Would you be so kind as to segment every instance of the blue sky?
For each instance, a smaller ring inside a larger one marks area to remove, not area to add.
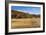
[[[40,14],[40,7],[35,7],[23,6],[13,6],[12,5],[11,10],[16,10],[24,12],[31,14]]]

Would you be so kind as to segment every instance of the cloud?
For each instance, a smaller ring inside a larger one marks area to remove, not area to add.
[[[39,15],[40,13],[28,12],[28,11],[16,10],[17,11],[24,12],[25,13],[32,14]]]

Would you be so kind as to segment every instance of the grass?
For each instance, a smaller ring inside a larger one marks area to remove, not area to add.
[[[12,15],[11,20],[11,27],[12,29],[21,28],[36,28],[40,27],[40,14],[38,15],[25,13],[24,12],[16,11],[12,10],[12,11],[11,15],[12,13],[11,17]],[[18,17],[18,15],[19,15],[19,16]]]
[[[40,18],[27,18],[15,19],[15,18],[11,20],[11,27],[12,29],[21,28],[36,28],[40,27]]]

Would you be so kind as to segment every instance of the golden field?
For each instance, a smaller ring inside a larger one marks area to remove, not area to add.
[[[12,29],[19,28],[36,28],[40,27],[40,18],[27,18],[15,19],[15,18],[11,20],[11,27]]]

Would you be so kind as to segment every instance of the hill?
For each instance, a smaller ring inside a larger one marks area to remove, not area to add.
[[[31,14],[22,12],[21,11],[11,10],[11,14],[12,18],[29,18],[36,17],[40,17],[40,15]]]

